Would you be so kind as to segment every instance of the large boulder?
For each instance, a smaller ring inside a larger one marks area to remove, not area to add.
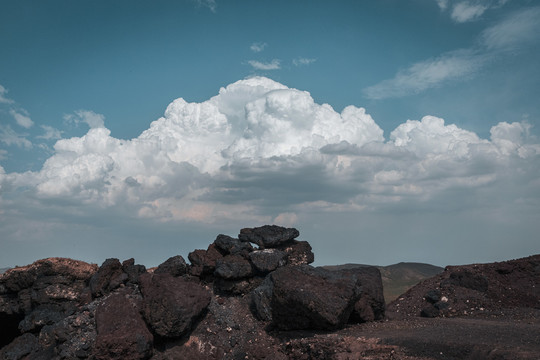
[[[341,276],[323,268],[315,268],[308,265],[282,267],[269,274],[261,286],[255,290],[252,298],[257,316],[262,319],[271,319],[274,326],[282,330],[303,329],[333,330],[341,328],[347,323],[356,303],[361,295],[361,288],[357,280],[350,276]]]
[[[129,291],[120,291],[113,294],[103,301],[96,309],[95,318],[97,330],[97,335],[95,344],[94,355],[96,359],[147,359],[152,356],[153,348],[153,337],[146,325],[140,313],[141,300],[139,296],[130,294]]]
[[[386,308],[383,290],[383,286],[381,274],[378,268],[374,266],[363,266],[350,269],[335,270],[336,275],[344,277],[350,277],[356,281],[358,285],[362,287],[362,294],[355,304],[353,313],[351,315],[350,322],[364,322],[384,319],[385,313]]]
[[[166,338],[177,338],[189,332],[197,319],[201,317],[207,308],[211,299],[211,295],[209,290],[199,284],[185,279],[181,277],[174,277],[169,274],[166,273],[162,274],[143,274],[140,279],[143,298],[143,312],[146,322],[150,327],[154,334]]]
[[[299,236],[299,231],[294,228],[286,228],[274,225],[264,225],[264,226],[253,228],[247,228],[241,229],[239,236],[238,235],[239,240],[256,244],[261,248],[272,248],[288,242]]]

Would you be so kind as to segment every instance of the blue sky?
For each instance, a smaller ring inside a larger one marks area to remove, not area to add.
[[[110,256],[125,258],[133,256],[142,263],[153,266],[170,256],[206,246],[220,232],[235,236],[241,227],[278,223],[299,228],[302,238],[313,244],[318,264],[354,262],[387,264],[400,261],[422,261],[440,264],[492,261],[538,253],[539,178],[540,8],[535,1],[504,0],[332,1],[0,1],[0,248],[0,265],[11,266],[50,256],[67,256],[98,263]]]

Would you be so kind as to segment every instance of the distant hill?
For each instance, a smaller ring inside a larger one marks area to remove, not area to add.
[[[383,285],[385,301],[388,303],[394,300],[400,295],[404,293],[409,289],[423,280],[436,275],[442,272],[445,268],[423,263],[402,262],[387,266],[377,266],[381,273]],[[323,266],[329,270],[350,269],[358,267],[367,266],[360,264],[343,264],[345,265]]]
[[[11,268],[0,268],[0,274],[2,274]]]

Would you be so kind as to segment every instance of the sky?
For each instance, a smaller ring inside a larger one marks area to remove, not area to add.
[[[354,263],[386,265],[406,260],[441,265],[499,261],[540,253],[540,4],[531,0],[378,0],[356,1],[304,0],[185,0],[181,1],[101,0],[0,0],[0,267],[24,265],[45,257],[68,257],[100,264],[107,258],[135,258],[136,262],[154,267],[172,256],[207,247],[219,233],[236,236],[241,228],[273,224],[297,228],[313,248],[317,265]]]

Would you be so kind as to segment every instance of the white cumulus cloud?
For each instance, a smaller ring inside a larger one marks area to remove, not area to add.
[[[1,174],[0,181],[3,197],[20,188],[26,188],[25,194],[44,204],[58,201],[70,203],[70,213],[96,213],[102,209],[118,209],[125,217],[201,223],[242,219],[258,223],[278,222],[289,225],[297,224],[306,212],[344,213],[394,210],[412,208],[433,211],[491,206],[501,206],[501,202],[519,203],[519,199],[527,199],[527,204],[539,204],[540,184],[537,180],[540,176],[540,144],[530,133],[528,123],[501,123],[491,127],[491,139],[483,139],[474,133],[433,116],[403,122],[385,138],[382,130],[363,107],[349,106],[337,113],[329,104],[317,104],[308,92],[291,88],[264,77],[252,77],[221,88],[216,96],[199,103],[190,103],[181,98],[174,100],[167,108],[163,116],[150,124],[149,128],[131,140],[115,139],[104,125],[103,117],[89,111],[75,113],[76,119],[94,124],[84,136],[58,140],[54,147],[54,153],[39,171]],[[482,204],[474,202],[481,193]]]
[[[97,128],[104,127],[104,121],[105,117],[101,114],[98,114],[92,111],[84,110],[78,110],[73,114],[68,114],[64,115],[64,120],[70,122],[77,124],[83,123],[87,124],[91,128]]]

